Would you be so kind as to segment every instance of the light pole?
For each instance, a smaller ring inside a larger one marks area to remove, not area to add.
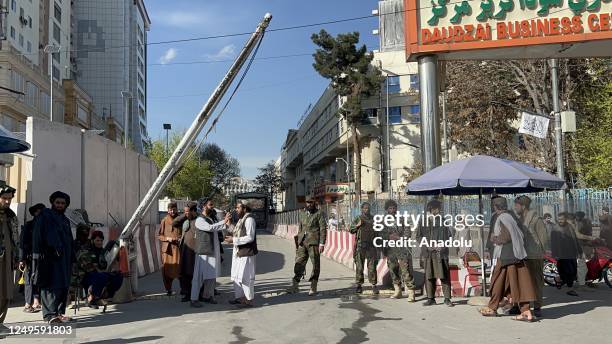
[[[128,146],[128,134],[129,130],[128,129],[129,99],[133,98],[132,97],[132,94],[128,91],[121,91],[121,95],[125,100],[124,123],[124,146],[127,150]]]
[[[169,130],[171,130],[171,124],[167,123],[164,123],[163,125],[163,129],[166,130],[166,154],[168,154],[169,150]]]
[[[349,185],[348,191],[347,193],[349,197],[347,197],[347,201],[350,196],[350,180],[349,176],[350,166],[347,160],[346,160],[342,158],[337,158],[336,157],[335,162],[342,161],[346,164],[346,168],[345,172],[347,177],[347,181]],[[350,223],[351,203],[352,202],[348,201],[347,212],[347,217],[346,219],[347,223]]]
[[[57,53],[59,53],[61,48],[60,46],[52,45],[46,45],[43,51],[48,54],[48,69],[50,81],[50,111],[49,109],[50,116],[50,120],[52,123],[53,119],[53,59],[52,54]]]

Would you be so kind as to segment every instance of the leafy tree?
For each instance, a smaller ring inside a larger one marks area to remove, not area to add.
[[[360,142],[357,129],[364,114],[361,103],[365,99],[378,93],[380,89],[383,78],[379,69],[371,65],[373,55],[368,52],[366,46],[357,47],[359,40],[359,32],[340,34],[334,38],[323,29],[317,34],[313,34],[311,39],[318,47],[313,56],[315,61],[313,67],[323,77],[329,79],[336,94],[346,99],[338,111],[339,115],[346,119],[351,133],[351,138],[355,159],[355,188],[357,196],[361,197],[361,155]]]
[[[240,165],[237,159],[233,157],[215,143],[208,143],[202,146],[201,146],[198,153],[201,160],[207,161],[212,173],[211,184],[213,194],[221,196],[223,188],[229,185],[232,178],[240,176]]]
[[[197,154],[192,154],[186,153],[189,154],[183,164],[164,189],[164,195],[171,198],[188,198],[192,200],[196,200],[211,193],[212,189],[211,181],[213,176],[211,169],[208,162],[199,160]],[[169,153],[166,149],[166,140],[160,140],[153,141],[149,150],[149,156],[155,163],[159,171],[164,167],[170,156],[180,141],[183,135],[178,133],[173,133],[170,139],[169,146]]]
[[[455,61],[447,64],[446,79],[447,83],[448,115],[451,141],[461,150],[474,154],[487,154],[526,162],[553,173],[557,172],[555,146],[554,121],[550,122],[548,136],[544,139],[518,134],[513,122],[519,120],[518,111],[508,107],[493,105],[492,101],[510,104],[542,114],[551,114],[553,107],[551,81],[551,68],[547,60],[508,60],[504,61]],[[564,157],[566,164],[566,179],[571,181],[575,175],[583,186],[610,186],[609,170],[611,162],[609,137],[610,107],[609,103],[610,59],[561,59],[559,63],[559,89],[561,110],[570,109],[577,111],[578,130],[576,134],[565,134]]]
[[[268,195],[271,202],[273,199],[273,195],[283,190],[283,180],[280,175],[280,171],[276,167],[272,160],[263,167],[259,168],[259,175],[256,176],[255,181],[255,192],[262,193]]]

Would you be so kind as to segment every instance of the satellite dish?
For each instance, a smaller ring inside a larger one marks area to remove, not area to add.
[[[0,125],[0,153],[13,153],[22,152],[26,151],[30,149],[30,144],[20,139],[15,135],[4,127]]]

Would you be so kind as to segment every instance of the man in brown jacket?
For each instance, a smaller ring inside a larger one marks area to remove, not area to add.
[[[168,206],[168,213],[165,218],[161,221],[158,236],[161,243],[161,255],[163,267],[162,270],[162,276],[164,285],[168,296],[172,296],[172,283],[174,279],[178,279],[180,275],[180,254],[179,245],[182,233],[182,229],[178,227],[173,226],[173,221],[178,215],[177,203],[171,202]]]
[[[541,316],[541,310],[543,299],[543,288],[544,284],[543,275],[543,254],[549,250],[549,240],[546,225],[541,217],[534,211],[530,209],[531,199],[524,195],[515,199],[514,206],[515,213],[519,216],[522,223],[522,228],[524,235],[524,242],[527,255],[526,264],[532,278],[536,294],[536,300],[534,303],[534,314],[537,318]]]

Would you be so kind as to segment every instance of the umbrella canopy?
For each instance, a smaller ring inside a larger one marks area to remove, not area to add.
[[[515,161],[480,155],[451,162],[438,167],[426,173],[409,183],[406,189],[407,193],[413,195],[461,195],[498,193],[497,194],[538,192],[548,190],[556,190],[564,188],[565,182],[560,178],[529,165]]]
[[[20,139],[11,132],[6,129],[0,125],[0,153],[13,153],[26,151],[30,149],[30,144]]]

